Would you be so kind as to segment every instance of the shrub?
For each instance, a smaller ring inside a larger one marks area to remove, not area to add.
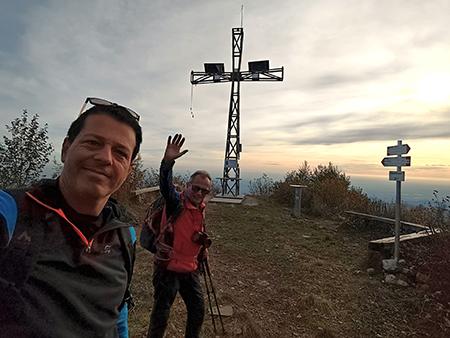
[[[330,162],[327,166],[320,165],[315,168],[311,169],[306,160],[297,170],[288,172],[283,181],[273,183],[273,199],[279,203],[291,206],[294,204],[295,200],[294,190],[290,185],[294,184],[299,185],[304,185],[308,188],[302,190],[302,208],[308,213],[313,215],[329,217],[338,215],[346,210],[350,209],[361,212],[366,212],[370,204],[370,199],[364,194],[360,188],[350,186],[350,179],[334,165]]]
[[[221,193],[221,188],[220,181],[217,179],[213,179],[211,183],[211,191],[210,195],[213,196],[217,195]]]
[[[262,195],[261,191],[268,191],[267,186],[272,187],[272,197],[274,201],[284,205],[293,206],[295,202],[294,190],[290,185],[294,184],[308,186],[302,190],[302,209],[307,213],[318,216],[331,217],[338,215],[348,210],[395,219],[396,213],[395,203],[389,203],[376,198],[370,198],[358,187],[351,186],[350,178],[330,162],[327,166],[319,165],[315,168],[311,169],[306,160],[297,170],[287,172],[283,181],[274,182],[264,174],[261,178],[252,183],[252,193]],[[433,229],[439,229],[445,231],[450,231],[450,196],[438,199],[438,190],[434,190],[432,201],[428,203],[428,207],[420,206],[411,208],[401,204],[402,220],[427,226]]]
[[[143,188],[144,178],[147,172],[147,169],[143,169],[143,163],[142,159],[140,155],[138,155],[135,160],[133,166],[129,175],[125,181],[122,185],[113,195],[118,201],[126,207],[129,207],[129,203],[134,203],[134,201],[130,201],[130,197],[133,196],[133,191]]]
[[[159,172],[158,170],[153,168],[154,167],[151,167],[147,168],[143,177],[143,181],[142,183],[143,187],[152,187],[159,186]]]
[[[409,207],[401,203],[401,220],[414,223],[430,227],[432,230],[437,229],[445,231],[450,230],[450,217],[449,212],[450,196],[439,199],[437,190],[434,190],[432,201],[428,202],[428,206],[418,205],[420,206]],[[388,203],[378,199],[371,199],[369,204],[367,213],[384,217],[395,219],[396,213],[396,207],[395,203]]]
[[[360,187],[356,187],[352,186],[349,189],[348,193],[347,202],[347,210],[351,210],[356,212],[367,213],[371,202],[371,199],[366,195],[368,194],[364,193]]]
[[[307,185],[311,182],[312,172],[310,166],[309,166],[307,161],[304,161],[302,165],[296,170],[286,173],[285,178],[285,183],[290,184]]]
[[[438,195],[438,191],[434,189],[433,193],[433,197],[431,202],[429,202],[429,207],[431,216],[431,220],[429,224],[427,224],[432,230],[439,229],[445,231],[450,230],[450,221],[449,210],[450,196],[447,196],[439,200]]]
[[[450,231],[450,217],[449,212],[450,196],[442,197],[444,198],[439,199],[437,190],[433,190],[433,199],[428,203],[428,207],[423,206],[419,206],[412,208],[405,213],[405,217],[412,222],[418,223],[430,227],[433,231],[437,229],[444,231]]]
[[[264,173],[263,172],[262,177],[261,177],[257,179],[254,179],[250,181],[248,186],[249,192],[251,195],[260,196],[267,196],[273,193],[274,189],[274,183],[272,178],[268,177],[268,175]]]
[[[334,178],[325,178],[313,183],[310,188],[312,196],[311,206],[309,212],[312,214],[320,216],[331,216],[339,214],[347,209],[347,204],[348,186],[347,182]]]
[[[393,203],[388,203],[380,199],[374,198],[370,200],[370,201],[367,212],[369,214],[390,218],[395,218],[395,204]]]
[[[292,207],[295,203],[295,190],[289,185],[301,185],[310,186],[311,182],[312,171],[307,161],[304,161],[302,165],[300,165],[298,169],[286,173],[284,181],[278,181],[274,183],[274,187],[273,196],[274,200],[281,204],[286,204]],[[311,192],[307,189],[303,189],[302,194],[302,207],[306,209],[310,209],[312,198]]]
[[[295,202],[295,194],[290,184],[282,181],[276,181],[273,186],[274,190],[273,192],[272,199],[276,202],[282,205],[284,205],[293,206]],[[302,197],[302,202],[303,200],[303,195]]]

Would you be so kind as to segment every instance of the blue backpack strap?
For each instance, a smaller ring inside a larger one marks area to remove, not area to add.
[[[131,227],[129,228],[132,241],[133,245],[136,242],[137,238],[136,232],[134,227]]]
[[[123,246],[125,249],[124,253],[125,259],[125,264],[128,275],[127,287],[125,295],[122,303],[120,309],[119,318],[117,324],[117,329],[119,334],[119,338],[128,338],[128,310],[132,308],[134,305],[133,299],[131,293],[131,282],[134,264],[135,256],[135,243],[137,238],[136,233],[134,227],[123,227],[119,229],[119,236]]]
[[[18,210],[17,209],[17,205],[13,197],[9,194],[2,190],[0,190],[0,213],[5,220],[9,238],[8,237],[7,245],[10,241],[14,232],[15,227],[17,219]]]
[[[127,289],[122,307],[119,314],[119,319],[117,323],[117,327],[118,333],[119,338],[129,338],[128,319],[128,303],[130,303],[130,307],[134,306],[133,298],[132,297],[130,287],[135,255],[135,243],[137,239],[136,231],[134,227],[127,228],[122,228],[121,235],[126,245],[127,240],[129,243],[126,247],[126,253],[128,261],[127,265],[128,279]],[[131,242],[128,241],[131,237]]]
[[[128,310],[127,303],[125,303],[122,308],[122,309],[119,314],[119,318],[116,327],[117,325],[118,337],[121,338],[129,338],[128,317]]]

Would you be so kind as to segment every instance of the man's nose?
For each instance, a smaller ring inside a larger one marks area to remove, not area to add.
[[[103,163],[108,164],[112,164],[113,160],[113,156],[111,147],[107,146],[105,146],[103,147],[97,151],[95,158]]]

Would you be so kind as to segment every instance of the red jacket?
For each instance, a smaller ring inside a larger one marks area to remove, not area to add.
[[[201,245],[197,244],[191,240],[193,234],[198,231],[204,231],[204,227],[203,225],[205,204],[203,203],[198,207],[194,206],[186,196],[184,192],[181,195],[183,210],[181,214],[173,225],[173,244],[169,254],[170,260],[167,266],[167,270],[184,273],[194,272],[198,266],[197,257],[201,249]],[[161,222],[162,225],[166,222],[167,218],[165,210],[164,210]],[[153,257],[157,260],[157,254]]]

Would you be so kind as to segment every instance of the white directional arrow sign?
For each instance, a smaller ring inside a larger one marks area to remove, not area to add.
[[[387,147],[387,155],[398,155],[407,154],[410,150],[411,149],[408,144],[403,144],[401,145],[391,146]]]
[[[382,166],[398,166],[396,167],[403,166],[410,166],[411,164],[411,157],[409,156],[405,156],[407,157],[386,157],[380,162],[384,165]]]
[[[389,174],[389,180],[394,181],[404,181],[405,179],[405,172],[403,171],[390,171]]]

